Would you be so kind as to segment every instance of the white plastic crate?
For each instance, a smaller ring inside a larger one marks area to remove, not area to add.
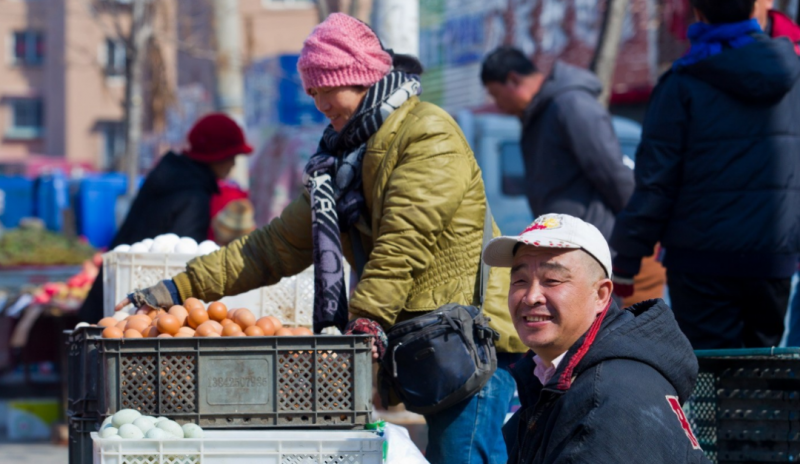
[[[97,432],[92,432],[94,464],[383,464],[384,438],[371,431],[222,431],[206,430],[202,439],[184,439],[166,440],[148,439],[132,440],[100,438]]]
[[[149,253],[107,252],[103,257],[104,315],[109,316],[113,315],[115,305],[136,289],[146,288],[184,271],[187,262],[197,255]],[[242,294],[226,297],[220,300],[230,308],[249,308],[256,317],[271,316],[277,317],[286,325],[292,327],[298,326],[311,327],[313,323],[313,311],[314,281],[313,266],[295,276],[283,279],[275,285],[252,290]],[[350,265],[343,261],[346,284],[349,290]]]

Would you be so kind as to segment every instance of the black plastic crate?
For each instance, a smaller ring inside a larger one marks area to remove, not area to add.
[[[69,417],[68,424],[69,428],[68,449],[68,464],[92,464],[93,460],[93,441],[90,434],[98,430],[102,421],[95,418]]]
[[[94,331],[84,329],[75,330],[70,339],[70,355],[75,348],[75,378],[69,382],[70,411],[75,416],[104,417],[122,409],[135,409],[147,415],[164,416],[180,422],[194,422],[205,428],[357,428],[369,423],[372,410],[372,366],[370,337],[361,335],[329,336],[108,339],[98,338]]]
[[[686,414],[703,449],[711,461],[718,464],[745,463],[800,462],[800,348],[766,349],[714,350],[696,350],[700,372],[693,396],[685,406]]]

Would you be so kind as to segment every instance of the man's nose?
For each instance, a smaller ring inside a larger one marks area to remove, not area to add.
[[[525,293],[523,297],[523,303],[529,306],[534,306],[546,303],[545,302],[545,299],[542,291],[543,289],[538,280],[533,280]]]

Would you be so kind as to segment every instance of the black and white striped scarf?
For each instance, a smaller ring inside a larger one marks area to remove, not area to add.
[[[421,87],[418,76],[394,71],[369,88],[358,110],[339,133],[330,125],[325,129],[316,154],[312,156],[305,168],[304,182],[311,196],[312,218],[313,262],[315,267],[314,330],[318,334],[323,328],[334,325],[342,331],[348,321],[348,306],[342,262],[342,248],[339,233],[346,232],[366,210],[362,182],[362,163],[367,141],[381,126],[388,116],[410,98],[421,93]]]

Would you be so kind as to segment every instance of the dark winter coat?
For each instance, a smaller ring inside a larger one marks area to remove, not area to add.
[[[613,228],[616,214],[625,206],[634,188],[633,171],[623,164],[622,153],[607,110],[598,103],[597,98],[602,89],[601,83],[591,72],[557,61],[551,73],[523,114],[521,146],[525,165],[527,195],[533,214],[559,213],[572,215],[596,226],[608,240]]]
[[[207,238],[211,220],[210,211],[211,197],[218,191],[217,180],[209,165],[196,162],[186,157],[170,152],[165,155],[146,178],[133,203],[122,225],[110,245],[111,250],[119,244],[131,244],[166,233],[173,233],[182,237],[191,237],[199,243]],[[102,278],[97,278],[79,312],[80,320],[95,324],[103,315],[103,291]]]
[[[644,124],[642,141],[636,156],[636,189],[628,205],[618,217],[611,243],[618,253],[614,267],[631,272],[641,257],[651,254],[655,244],[660,241],[666,250],[665,265],[672,270],[711,275],[770,278],[787,278],[795,271],[800,242],[800,64],[792,43],[785,39],[771,40],[759,33],[755,42],[737,49],[729,49],[689,66],[664,74],[654,91]]]
[[[669,307],[662,300],[648,300],[623,311],[613,304],[604,316],[599,317],[590,331],[571,347],[560,363],[554,376],[544,387],[533,374],[534,366],[531,352],[513,367],[522,406],[503,429],[509,452],[509,464],[601,464],[642,463],[655,464],[708,463],[680,407],[692,393],[698,373],[697,360],[687,339],[680,331]]]

